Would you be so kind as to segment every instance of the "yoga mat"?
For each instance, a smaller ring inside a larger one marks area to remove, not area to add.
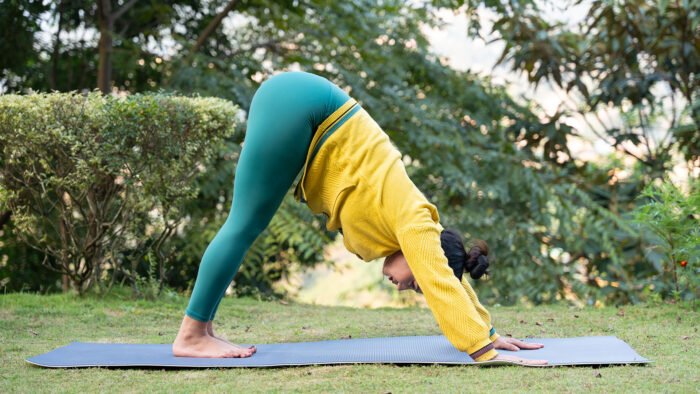
[[[30,358],[25,361],[39,366],[55,368],[88,367],[175,367],[197,368],[218,367],[266,367],[329,364],[383,363],[392,364],[437,364],[490,365],[507,363],[491,361],[476,363],[466,354],[455,349],[444,336],[406,336],[400,337],[331,340],[325,341],[270,344],[256,344],[257,353],[249,358],[195,358],[173,357],[170,344],[120,344],[75,342],[47,353]],[[596,365],[646,363],[651,362],[640,356],[628,345],[620,339],[610,336],[563,338],[531,338],[524,341],[543,343],[545,348],[534,350],[521,350],[517,352],[499,350],[500,354],[516,355],[523,358],[549,360],[549,366],[566,365]]]

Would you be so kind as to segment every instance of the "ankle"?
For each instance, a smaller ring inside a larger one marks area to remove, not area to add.
[[[208,335],[207,330],[208,322],[203,322],[193,319],[186,315],[183,319],[178,335],[188,338],[191,337],[199,337],[203,336]]]

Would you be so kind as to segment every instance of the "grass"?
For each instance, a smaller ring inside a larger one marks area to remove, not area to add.
[[[614,335],[626,341],[642,355],[656,362],[646,366],[528,368],[512,366],[491,367],[362,365],[323,366],[259,369],[114,369],[98,368],[76,369],[45,369],[28,364],[24,359],[76,341],[140,343],[171,343],[178,327],[188,299],[179,296],[153,302],[132,300],[118,293],[106,299],[60,295],[8,294],[0,297],[0,392],[134,392],[210,392],[233,391],[260,392],[292,391],[305,392],[456,392],[479,391],[530,392],[697,392],[700,386],[699,313],[688,306],[666,304],[631,306],[621,308],[576,309],[563,305],[543,306],[527,309],[523,307],[491,307],[499,333],[522,337],[567,337],[593,335]],[[261,343],[404,335],[434,335],[440,332],[427,309],[357,309],[226,298],[222,303],[217,317],[218,331],[230,339],[246,343]]]

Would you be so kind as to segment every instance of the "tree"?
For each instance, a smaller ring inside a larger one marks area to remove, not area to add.
[[[111,86],[129,93],[160,89],[225,98],[240,106],[242,119],[258,84],[278,70],[299,69],[315,72],[346,88],[388,133],[403,154],[412,179],[438,207],[445,224],[459,229],[464,235],[488,240],[498,263],[491,286],[481,288],[482,294],[505,303],[527,298],[538,303],[563,298],[593,300],[602,297],[631,300],[638,291],[640,272],[624,262],[641,258],[641,249],[629,246],[629,235],[620,216],[644,179],[630,179],[630,185],[610,186],[609,166],[575,162],[568,150],[569,138],[580,132],[567,123],[571,108],[543,120],[537,108],[511,96],[488,79],[451,69],[433,53],[421,27],[439,25],[438,7],[464,12],[471,22],[472,34],[478,32],[479,6],[492,10],[501,21],[494,26],[507,45],[503,61],[512,61],[517,70],[532,68],[533,83],[546,78],[560,79],[563,89],[572,84],[572,91],[608,92],[610,85],[576,80],[574,71],[558,70],[556,63],[572,67],[576,39],[593,46],[593,41],[542,21],[533,2],[461,1],[404,2],[399,0],[338,2],[315,0],[273,1],[257,0],[221,1],[139,2],[114,21]],[[287,200],[251,251],[235,286],[251,285],[270,292],[272,281],[285,275],[291,264],[311,265],[323,258],[321,246],[335,235],[324,230],[323,222]],[[191,284],[204,247],[224,220],[231,200],[232,179],[246,124],[242,123],[197,182],[198,196],[186,203],[187,223],[182,237],[171,240],[183,252],[169,274],[170,283],[182,289]],[[9,90],[48,89],[51,70],[57,70],[55,85],[59,90],[93,88],[98,74],[99,44],[96,40],[34,41],[39,52],[56,54],[2,72]],[[75,32],[80,22],[97,32],[96,5],[82,13],[70,2],[50,8],[50,20],[64,14],[59,30]],[[596,279],[624,279],[631,284],[625,288],[599,287]],[[686,149],[693,140],[677,138],[675,147]],[[642,158],[660,163],[668,157],[660,154]],[[646,168],[663,171],[667,164],[655,164]],[[601,61],[612,61],[601,48]],[[129,3],[112,2],[113,10]],[[619,142],[620,148],[628,148],[629,139]]]
[[[650,178],[661,178],[669,169],[674,153],[679,153],[688,161],[689,169],[700,164],[700,105],[698,99],[700,87],[696,72],[700,67],[700,4],[693,2],[634,0],[620,1],[607,0],[592,2],[585,18],[572,28],[563,22],[546,20],[541,9],[553,2],[545,2],[543,7],[532,1],[486,4],[487,8],[499,13],[492,30],[506,46],[499,62],[508,62],[513,70],[525,73],[534,84],[547,80],[570,96],[563,102],[563,109],[552,118],[577,116],[602,140],[643,164]],[[549,134],[542,138],[534,130],[525,134],[529,143],[544,143],[545,157],[555,160],[560,152],[567,153],[561,137]],[[587,4],[581,0],[567,2],[569,6]]]

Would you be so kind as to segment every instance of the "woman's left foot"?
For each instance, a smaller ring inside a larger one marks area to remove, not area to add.
[[[213,330],[213,325],[212,321],[209,321],[206,328],[207,330],[208,335],[218,340],[241,349],[245,348],[241,346],[230,342],[226,339],[215,334]],[[256,346],[250,346],[249,349],[252,349],[254,354],[258,350],[254,347]]]

